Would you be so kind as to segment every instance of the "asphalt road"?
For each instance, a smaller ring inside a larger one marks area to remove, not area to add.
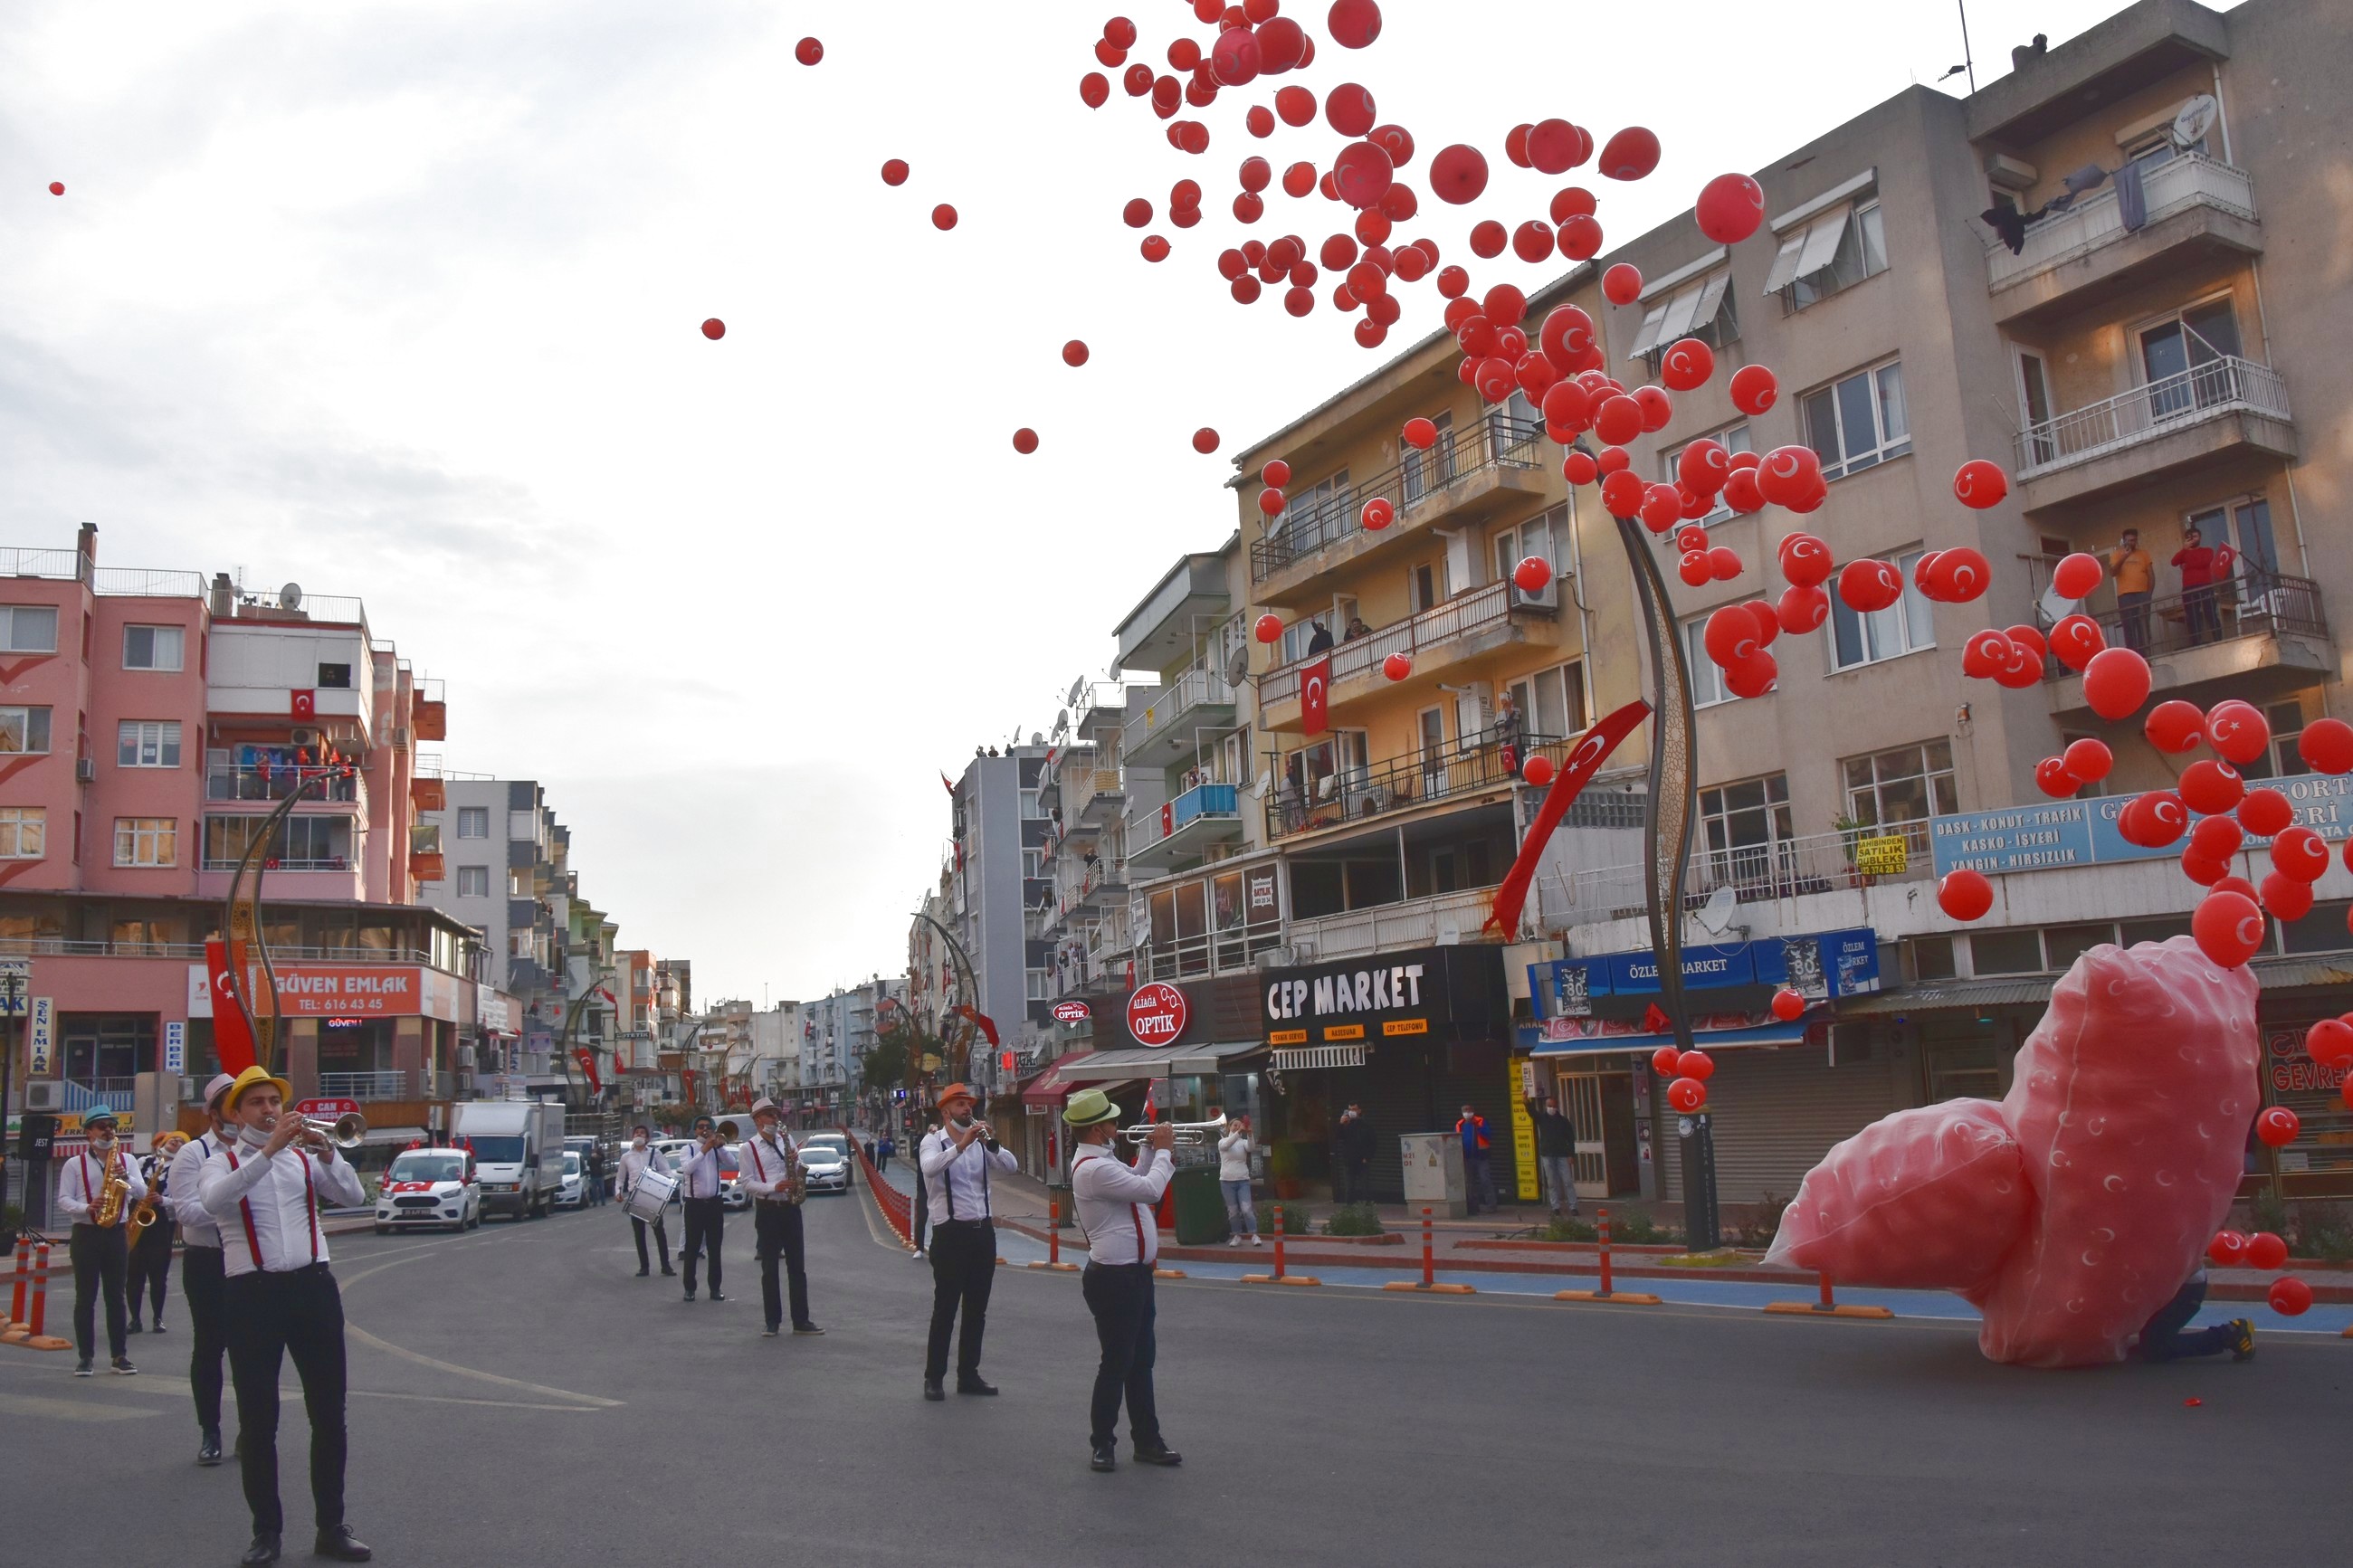
[[[1163,1281],[1159,1387],[1165,1426],[1184,1468],[1086,1469],[1084,1404],[1095,1352],[1074,1277],[1007,1268],[998,1279],[984,1369],[1004,1395],[923,1404],[918,1388],[929,1270],[888,1246],[863,1194],[808,1204],[813,1306],[826,1338],[763,1340],[748,1224],[730,1219],[728,1302],[682,1304],[675,1279],[636,1279],[626,1223],[617,1207],[450,1237],[345,1236],[332,1244],[352,1330],[350,1520],[385,1563],[413,1564],[681,1563],[1104,1564],[1118,1559],[1367,1565],[1567,1561],[1615,1564],[2152,1564],[2339,1560],[2345,1549],[2341,1447],[2353,1342],[2274,1340],[2252,1362],[2035,1373],[1986,1364],[1965,1325],[1768,1318],[1755,1312]],[[142,1376],[74,1381],[69,1355],[0,1349],[1,1561],[45,1562],[90,1545],[121,1564],[233,1563],[248,1531],[234,1466],[199,1470],[185,1379],[185,1321],[174,1303],[172,1335],[132,1342]],[[292,1561],[308,1548],[301,1406],[290,1398],[280,1436]]]

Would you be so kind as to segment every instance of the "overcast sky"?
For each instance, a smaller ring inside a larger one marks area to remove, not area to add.
[[[1481,144],[1496,174],[1484,200],[1405,225],[1462,261],[1471,221],[1537,216],[1559,183],[1596,184],[1613,244],[1672,214],[1715,173],[1750,169],[1963,58],[1955,8],[1936,0],[1575,5],[1546,0],[1391,0],[1376,47],[1219,99],[1207,156],[1180,154],[1138,100],[1088,111],[1075,90],[1111,5],[442,0],[410,4],[9,0],[0,33],[0,544],[61,548],[96,521],[103,563],[241,572],[248,584],[364,596],[374,631],[448,689],[450,767],[545,781],[589,898],[618,919],[623,943],[695,960],[700,996],[800,997],[904,965],[907,915],[938,869],[948,825],[940,781],[983,744],[1050,727],[1060,691],[1109,662],[1112,628],[1180,552],[1217,547],[1235,525],[1226,460],[1190,450],[1201,425],[1241,446],[1377,365],[1327,305],[1304,321],[1229,301],[1213,258],[1244,234],[1323,236],[1343,209],[1281,197],[1249,232],[1228,211],[1241,157],[1327,161],[1341,139],[1322,125],[1250,139],[1240,111],[1284,83],[1361,82],[1419,144],[1409,182],[1448,142]],[[1500,155],[1510,125],[1557,113],[1596,131],[1650,124],[1666,156],[1640,186],[1514,170]],[[1969,19],[1981,85],[2037,30],[2059,43],[2116,7],[2104,0],[1972,0]],[[1127,0],[1152,62],[1191,16],[1176,0]],[[1146,195],[1176,255],[1147,267],[1120,207]],[[1199,227],[1166,223],[1169,184],[1189,175],[1209,193]],[[1398,347],[1437,324],[1428,283],[1409,290]],[[1476,272],[1532,285],[1554,271],[1506,262]],[[894,155],[915,172],[894,190],[877,173]],[[1071,336],[1094,351],[1077,372],[1059,359]],[[1011,450],[1017,425],[1042,434],[1037,456]],[[812,33],[827,52],[811,69],[792,50]],[[928,220],[942,200],[963,215],[951,234]],[[1320,34],[1324,5],[1285,6]]]

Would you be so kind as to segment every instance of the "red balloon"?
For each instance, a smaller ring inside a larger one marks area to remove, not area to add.
[[[1474,147],[1457,143],[1443,148],[1434,156],[1429,171],[1431,194],[1450,205],[1463,205],[1477,199],[1484,192],[1489,175],[1485,158]]]
[[[61,196],[65,192],[65,186],[63,183],[54,181],[49,184],[48,188],[50,194],[55,196]]]
[[[1522,774],[1526,783],[1534,786],[1542,787],[1550,784],[1555,776],[1555,766],[1550,759],[1540,754],[1529,757],[1522,769]]]
[[[1140,244],[1140,253],[1147,262],[1155,263],[1165,260],[1170,253],[1170,244],[1165,237],[1155,235],[1146,237]]]
[[[1641,274],[1632,264],[1620,262],[1613,265],[1605,271],[1602,280],[1602,288],[1605,297],[1612,302],[1622,306],[1631,304],[1639,298],[1642,285]]]
[[[1394,504],[1386,498],[1377,496],[1366,500],[1361,510],[1361,525],[1368,531],[1377,531],[1386,529],[1394,520]]]
[[[824,52],[823,44],[814,37],[807,37],[799,40],[795,48],[796,58],[806,67],[813,67],[821,61]]]
[[[2206,1254],[2210,1261],[2219,1267],[2234,1267],[2243,1258],[2248,1244],[2247,1236],[2233,1230],[2225,1229],[2217,1233],[2210,1244]]]
[[[1383,673],[1388,679],[1394,682],[1408,679],[1411,675],[1412,664],[1410,658],[1403,652],[1393,652],[1386,657],[1383,663]]]
[[[1343,203],[1360,210],[1374,208],[1394,182],[1394,169],[1388,152],[1370,140],[1348,143],[1335,159],[1331,173],[1334,187]]]
[[[1783,591],[1776,605],[1777,619],[1785,632],[1799,636],[1818,629],[1828,617],[1830,605],[1827,592],[1816,585],[1793,584]]]
[[[2189,835],[2189,851],[2209,860],[2226,861],[2239,851],[2243,843],[2244,832],[2233,817],[2226,815],[2203,817],[2195,824]]]
[[[2305,1038],[2305,1053],[2316,1063],[2327,1068],[2343,1068],[2353,1064],[2353,1023],[2342,1018],[2327,1018],[2311,1025]]]
[[[1132,97],[1143,97],[1154,90],[1155,81],[1154,73],[1149,66],[1139,62],[1130,65],[1123,74],[1122,84],[1125,91]]]
[[[1599,254],[1604,243],[1604,228],[1592,216],[1573,215],[1559,225],[1556,242],[1560,253],[1573,260],[1588,260]]]
[[[1652,1054],[1651,1064],[1653,1071],[1662,1078],[1673,1078],[1675,1071],[1675,1065],[1680,1054],[1677,1048],[1672,1045],[1660,1047]]]
[[[1785,536],[1778,548],[1778,560],[1785,579],[1794,584],[1811,586],[1825,582],[1836,568],[1828,544],[1816,536],[1802,531]]]
[[[2199,947],[2211,962],[2226,969],[2242,966],[2263,947],[2266,931],[2264,916],[2253,900],[2235,891],[2212,891],[2201,899],[2192,914],[2191,933]]]
[[[1271,136],[1275,129],[1276,122],[1272,110],[1263,105],[1253,105],[1246,111],[1245,120],[1246,128],[1251,135],[1261,139]]]
[[[2259,902],[2270,916],[2284,922],[2300,921],[2309,914],[2315,901],[2315,890],[2312,884],[2274,870],[2265,875],[2257,895]]]
[[[1600,487],[1600,495],[1605,509],[1616,517],[1631,518],[1641,510],[1647,487],[1639,476],[1624,468],[1608,473]]]
[[[1866,559],[1851,562],[1840,572],[1839,595],[1851,608],[1865,614],[1891,608],[1902,598],[1903,578],[1892,563],[1883,560]]]
[[[1769,1005],[1774,1016],[1783,1021],[1793,1021],[1802,1016],[1807,1005],[1804,997],[1795,990],[1785,987],[1776,991]]]
[[[1238,182],[1243,190],[1255,194],[1263,192],[1272,181],[1271,166],[1264,157],[1252,155],[1243,160],[1238,168]]]
[[[1020,427],[1013,434],[1012,443],[1018,453],[1028,455],[1036,451],[1039,445],[1039,437],[1033,428]]]
[[[1715,546],[1709,549],[1706,553],[1712,578],[1716,581],[1735,581],[1740,576],[1743,567],[1737,552],[1729,546]]]
[[[1705,342],[1696,338],[1685,338],[1672,344],[1661,357],[1661,380],[1668,390],[1680,392],[1694,390],[1707,381],[1715,369],[1714,353]]]
[[[1695,204],[1695,219],[1703,233],[1722,245],[1738,244],[1755,233],[1764,218],[1765,195],[1756,181],[1745,174],[1728,174],[1716,176],[1704,185]]]
[[[2118,816],[2118,831],[2127,841],[2140,847],[2163,848],[2179,840],[2188,829],[2189,812],[2180,797],[2171,791],[2148,792],[2126,801]]]
[[[1574,216],[1591,216],[1597,211],[1598,204],[1592,193],[1582,186],[1571,185],[1563,188],[1554,195],[1548,206],[1549,216],[1556,225]],[[1633,272],[1639,282],[1639,272],[1629,264],[1620,263],[1628,271]],[[1627,300],[1616,300],[1620,303],[1630,302]],[[1605,273],[1605,292],[1608,286]]]
[[[1677,1078],[1669,1086],[1667,1098],[1672,1108],[1682,1114],[1692,1114],[1703,1109],[1708,1093],[1704,1083],[1689,1078]]]
[[[1479,364],[1473,384],[1483,400],[1492,404],[1501,404],[1508,399],[1516,386],[1514,361],[1500,355],[1485,358]]]
[[[1754,618],[1740,605],[1725,605],[1711,613],[1703,627],[1703,646],[1710,659],[1725,668],[1746,660],[1760,649],[1759,633]]]
[[[705,320],[702,324],[701,331],[707,340],[716,341],[723,337],[726,330],[723,321],[715,317]]]
[[[1369,137],[1388,153],[1395,166],[1401,169],[1410,164],[1416,146],[1413,137],[1404,127],[1393,123],[1375,127]],[[1389,215],[1400,221],[1412,215],[1409,213]]]
[[[1511,242],[1514,255],[1524,262],[1539,263],[1550,258],[1555,247],[1555,232],[1548,224],[1541,220],[1528,220],[1514,230]]]
[[[2068,771],[2062,757],[2047,757],[2039,761],[2034,767],[2034,777],[2038,788],[2048,796],[2062,799],[2071,797],[2083,788],[2085,782]]]
[[[2060,595],[2072,601],[2079,601],[2095,591],[2105,577],[2105,570],[2096,556],[2079,552],[2067,555],[2053,569],[2052,586]]]
[[[2275,789],[2259,788],[2246,792],[2233,813],[2248,834],[2267,837],[2276,835],[2293,824],[2294,808],[2285,795]]]
[[[2314,1300],[2314,1293],[2310,1286],[2299,1279],[2289,1277],[2274,1280],[2267,1294],[2267,1301],[2272,1310],[2282,1316],[2295,1317],[2308,1310]]]
[[[2009,486],[2007,477],[1998,464],[1980,458],[1964,462],[1956,473],[1953,489],[1956,497],[1963,505],[1975,510],[1985,510],[1999,504],[2007,497]]]
[[[1655,169],[1661,154],[1660,144],[1655,133],[1640,126],[1626,128],[1615,133],[1601,151],[1599,170],[1606,177],[1624,181],[1638,180],[1646,176]]]
[[[1405,421],[1401,430],[1401,438],[1408,445],[1425,451],[1435,445],[1438,432],[1433,422],[1427,417],[1416,416]]]
[[[1527,141],[1534,129],[1533,124],[1525,122],[1515,126],[1506,134],[1504,148],[1507,159],[1517,167],[1533,168],[1527,151]]]
[[[1778,384],[1773,373],[1764,365],[1752,363],[1742,367],[1733,374],[1729,385],[1730,395],[1735,406],[1744,413],[1753,416],[1761,415],[1772,406],[1778,396]]]
[[[1263,213],[1263,200],[1261,196],[1246,192],[1237,194],[1233,201],[1231,209],[1237,220],[1246,225],[1257,222]]]
[[[2070,772],[2087,782],[2097,782],[2107,777],[2114,765],[2113,752],[2105,743],[2094,738],[2085,737],[2073,742],[2065,748],[2063,759]]]
[[[2104,719],[2119,721],[2136,711],[2148,696],[2152,679],[2147,662],[2140,653],[2129,648],[2110,647],[2094,656],[2086,666],[2083,676],[2084,700]]]
[[[2233,699],[2221,702],[2208,711],[2205,729],[2207,742],[2228,761],[2242,766],[2253,763],[2267,752],[2271,739],[2270,726],[2261,711],[2243,700]]]
[[[1946,914],[1957,921],[1973,921],[1984,917],[1992,908],[1993,891],[1990,882],[1979,872],[1964,868],[1948,872],[1938,883],[1937,898],[1939,905]]]
[[[1106,22],[1103,34],[1103,40],[1123,49],[1134,47],[1138,36],[1137,30],[1133,21],[1124,16],[1114,16]]]
[[[1489,289],[1482,299],[1482,313],[1501,330],[1523,321],[1526,311],[1526,299],[1523,290],[1508,283],[1499,283]]]
[[[1286,72],[1303,64],[1310,47],[1309,42],[1300,24],[1293,19],[1277,16],[1258,22],[1257,31],[1261,50],[1261,74],[1271,75]]]
[[[1204,455],[1215,454],[1220,444],[1219,436],[1214,428],[1205,426],[1197,430],[1191,439],[1193,449],[1198,453]]]
[[[1532,125],[1525,141],[1528,165],[1546,174],[1559,174],[1580,162],[1586,150],[1576,127],[1567,121],[1555,118]]]
[[[943,231],[952,230],[957,225],[958,216],[956,209],[952,205],[941,204],[933,209],[932,219],[935,227]]]
[[[1336,85],[1326,93],[1324,100],[1324,117],[1329,127],[1345,137],[1362,137],[1371,130],[1377,120],[1375,101],[1369,90],[1359,84],[1349,82]]]
[[[1468,242],[1474,255],[1483,259],[1491,259],[1501,255],[1508,243],[1508,232],[1499,221],[1488,219],[1474,225],[1470,234]]]
[[[1283,631],[1283,624],[1277,615],[1268,611],[1258,616],[1254,623],[1254,634],[1259,643],[1271,645],[1280,640]]]
[[[2298,752],[2301,759],[2316,772],[2333,775],[2340,775],[2353,771],[2353,725],[2334,718],[2322,718],[2310,722],[2298,736]]]
[[[2284,1239],[2274,1233],[2258,1232],[2247,1237],[2242,1263],[2245,1267],[2268,1271],[2279,1268],[2286,1263],[2290,1252]]]
[[[1929,596],[1954,603],[1968,603],[1981,596],[1989,585],[1990,565],[1986,557],[1974,548],[1963,546],[1938,552],[1932,581],[1934,591]]]
[[[1261,297],[1261,286],[1260,279],[1256,277],[1245,275],[1233,280],[1229,290],[1237,302],[1246,305],[1253,303]]]
[[[1720,445],[1711,439],[1702,438],[1687,445],[1677,460],[1677,476],[1684,487],[1698,495],[1713,497],[1724,487],[1731,472],[1728,457]]]
[[[1754,464],[1743,465],[1735,460],[1720,493],[1722,501],[1737,514],[1749,515],[1760,510],[1765,503],[1756,483]],[[1754,454],[1734,454],[1735,458]]]
[[[1291,466],[1284,459],[1275,458],[1270,460],[1262,466],[1261,476],[1262,484],[1268,487],[1280,489],[1288,485],[1292,477]]]
[[[1540,556],[1531,555],[1520,561],[1513,571],[1513,582],[1521,591],[1532,595],[1541,594],[1551,583],[1554,572],[1550,563]]]
[[[1617,395],[1605,399],[1595,410],[1593,426],[1595,434],[1610,446],[1622,446],[1642,434],[1642,412],[1640,405],[1630,396]]]
[[[1704,1050],[1695,1049],[1680,1053],[1676,1066],[1679,1076],[1696,1081],[1704,1082],[1712,1076],[1715,1065]]]
[[[1086,364],[1090,356],[1088,346],[1082,341],[1073,339],[1065,343],[1060,354],[1066,365],[1075,368]]]
[[[896,186],[902,184],[909,175],[910,167],[905,160],[895,158],[885,161],[881,167],[881,177],[886,185]],[[1098,76],[1089,79],[1099,82],[1103,79]]]
[[[1677,570],[1681,580],[1690,586],[1696,587],[1704,586],[1715,579],[1705,548],[1686,551],[1680,558]]]
[[[1563,461],[1563,476],[1573,487],[1592,484],[1599,476],[1599,466],[1592,455],[1581,450],[1572,449],[1565,455]]]
[[[1275,100],[1275,111],[1285,123],[1294,128],[1302,128],[1311,122],[1315,116],[1317,101],[1314,94],[1308,89],[1294,85],[1279,89]]]
[[[2068,668],[2081,672],[2092,658],[2106,647],[2105,636],[2095,621],[2085,616],[2078,614],[2065,616],[2052,626],[2048,639],[2050,649]]]
[[[1224,86],[1238,87],[1256,79],[1264,68],[1261,44],[1255,33],[1248,27],[1235,26],[1221,31],[1211,50],[1210,66],[1215,80]]]
[[[1259,492],[1257,502],[1263,515],[1271,518],[1280,514],[1287,506],[1287,499],[1281,489],[1266,487]]]
[[[2243,776],[2225,763],[2203,758],[2186,768],[2179,780],[2179,795],[2191,811],[2209,816],[2232,811],[2244,796]]]
[[[2327,846],[2316,832],[2307,826],[2291,826],[2274,836],[2270,847],[2270,857],[2275,868],[2283,874],[2307,883],[2316,882],[2327,871],[2331,858]]]
[[[2171,754],[2183,754],[2196,749],[2204,738],[2205,714],[2193,704],[2178,699],[2161,702],[2148,715],[2144,725],[2144,735],[2158,751]]]
[[[1327,16],[1326,26],[1334,41],[1345,48],[1360,49],[1367,47],[1379,37],[1382,21],[1379,6],[1375,0],[1335,0]]]

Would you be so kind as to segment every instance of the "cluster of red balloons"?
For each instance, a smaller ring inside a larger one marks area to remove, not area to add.
[[[2216,1267],[2241,1267],[2270,1272],[2284,1267],[2290,1251],[2284,1238],[2272,1232],[2258,1232],[2251,1235],[2226,1228],[2212,1237],[2205,1256]],[[2290,1275],[2274,1280],[2267,1292],[2267,1303],[2280,1316],[2300,1316],[2312,1306],[2315,1295],[2307,1283]],[[2282,1110],[2292,1121],[2294,1113]]]
[[[1679,1051],[1674,1046],[1664,1046],[1655,1051],[1651,1063],[1656,1074],[1670,1079],[1666,1093],[1669,1105],[1681,1114],[1693,1114],[1704,1107],[1707,1098],[1706,1081],[1714,1072],[1714,1061],[1702,1050]]]

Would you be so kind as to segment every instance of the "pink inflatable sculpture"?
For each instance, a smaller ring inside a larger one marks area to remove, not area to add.
[[[1850,1286],[1953,1289],[1982,1310],[1981,1350],[1989,1359],[2042,1368],[2101,1364],[2123,1360],[2139,1330],[2190,1275],[2232,1205],[2258,1098],[2257,980],[2244,968],[2218,967],[2186,935],[2126,950],[2101,945],[2082,955],[2054,989],[2047,1013],[2018,1053],[2012,1089],[2001,1102],[1964,1100],[1894,1113],[1839,1145],[1807,1177],[1785,1214],[1767,1263],[1819,1271]]]

